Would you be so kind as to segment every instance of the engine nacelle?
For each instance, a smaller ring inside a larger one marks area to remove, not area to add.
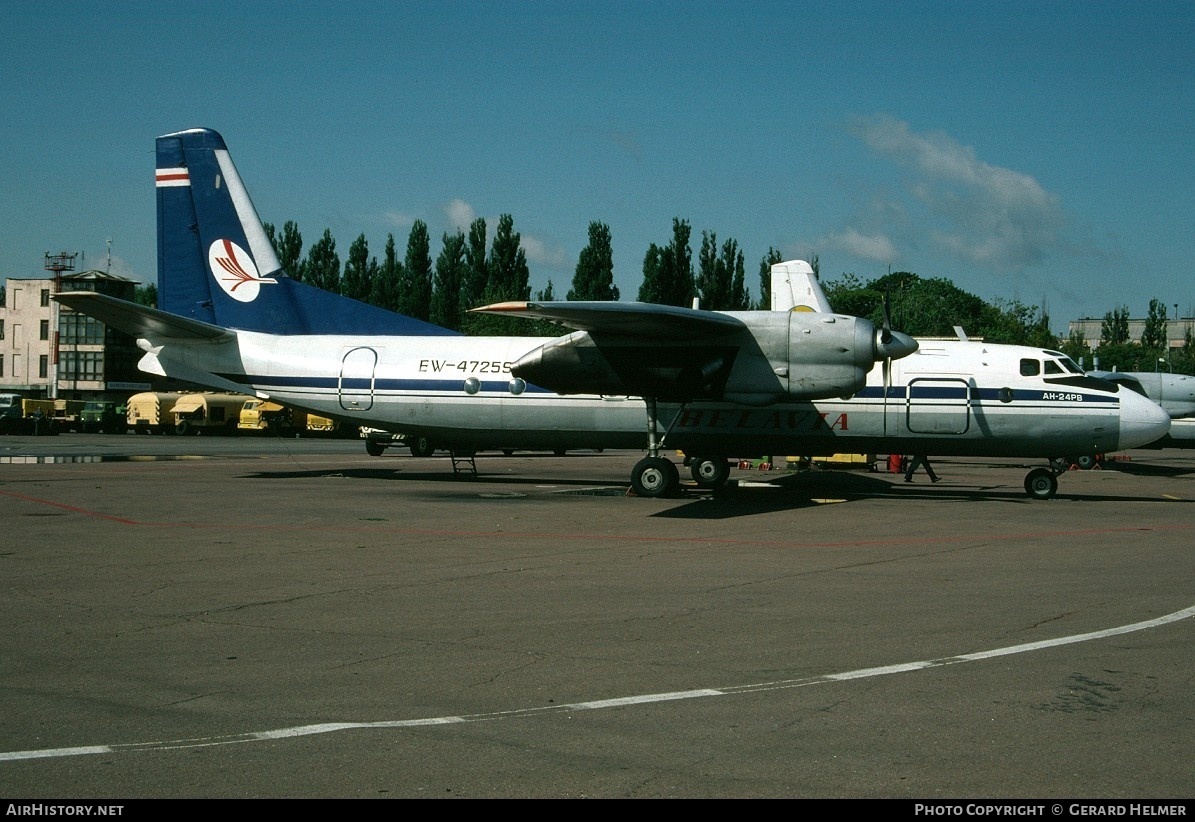
[[[520,359],[511,369],[514,375],[560,394],[594,394],[648,396],[664,401],[725,400],[757,406],[788,400],[816,400],[853,394],[865,385],[868,372],[882,359],[903,357],[917,349],[917,343],[906,335],[877,329],[869,320],[842,315],[806,312],[742,312],[731,314],[744,322],[745,328],[704,340],[665,341],[599,333],[577,332],[549,342]]]

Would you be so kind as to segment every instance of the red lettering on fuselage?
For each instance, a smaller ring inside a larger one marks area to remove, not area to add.
[[[747,410],[734,411],[729,409],[684,409],[675,422],[676,428],[703,429],[722,429],[788,431],[811,431],[849,430],[847,412],[840,413],[833,421],[829,421],[829,412],[819,412],[814,410],[758,412]]]

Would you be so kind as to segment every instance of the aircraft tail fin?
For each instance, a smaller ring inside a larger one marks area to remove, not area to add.
[[[304,284],[286,275],[220,134],[210,129],[191,129],[160,136],[156,142],[156,177],[158,233],[158,305],[163,311],[217,326],[280,334],[348,334],[449,335],[455,332]]]
[[[771,269],[771,311],[805,311],[821,313],[834,313],[809,263],[801,260],[793,260],[772,264]]]

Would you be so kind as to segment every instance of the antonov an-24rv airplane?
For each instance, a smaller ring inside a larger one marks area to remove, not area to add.
[[[133,336],[144,353],[139,368],[221,390],[252,394],[304,410],[425,440],[457,453],[486,449],[647,448],[647,456],[632,469],[631,486],[641,496],[665,496],[679,488],[679,470],[663,453],[664,446],[682,450],[697,482],[711,487],[726,482],[731,457],[887,452],[1044,458],[1111,452],[1155,440],[1166,433],[1170,420],[1154,402],[1084,373],[1062,353],[1022,347],[961,342],[923,343],[870,321],[820,310],[721,312],[635,303],[579,302],[505,303],[476,310],[543,318],[577,331],[562,337],[469,337],[302,284],[285,275],[220,134],[195,128],[157,138],[158,310],[86,291],[56,295],[61,303]],[[1043,467],[1029,473],[1025,487],[1032,497],[1050,497],[1058,488],[1054,471]]]

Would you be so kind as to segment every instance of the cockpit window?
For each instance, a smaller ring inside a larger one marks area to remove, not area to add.
[[[1078,374],[1084,374],[1083,370],[1070,358],[1063,355],[1058,361],[1065,370],[1071,373]]]
[[[1027,377],[1036,376],[1040,374],[1040,362],[1036,359],[1020,359],[1020,375]]]
[[[1065,373],[1063,368],[1054,360],[1047,360],[1045,363],[1045,373],[1048,375],[1055,375]]]

